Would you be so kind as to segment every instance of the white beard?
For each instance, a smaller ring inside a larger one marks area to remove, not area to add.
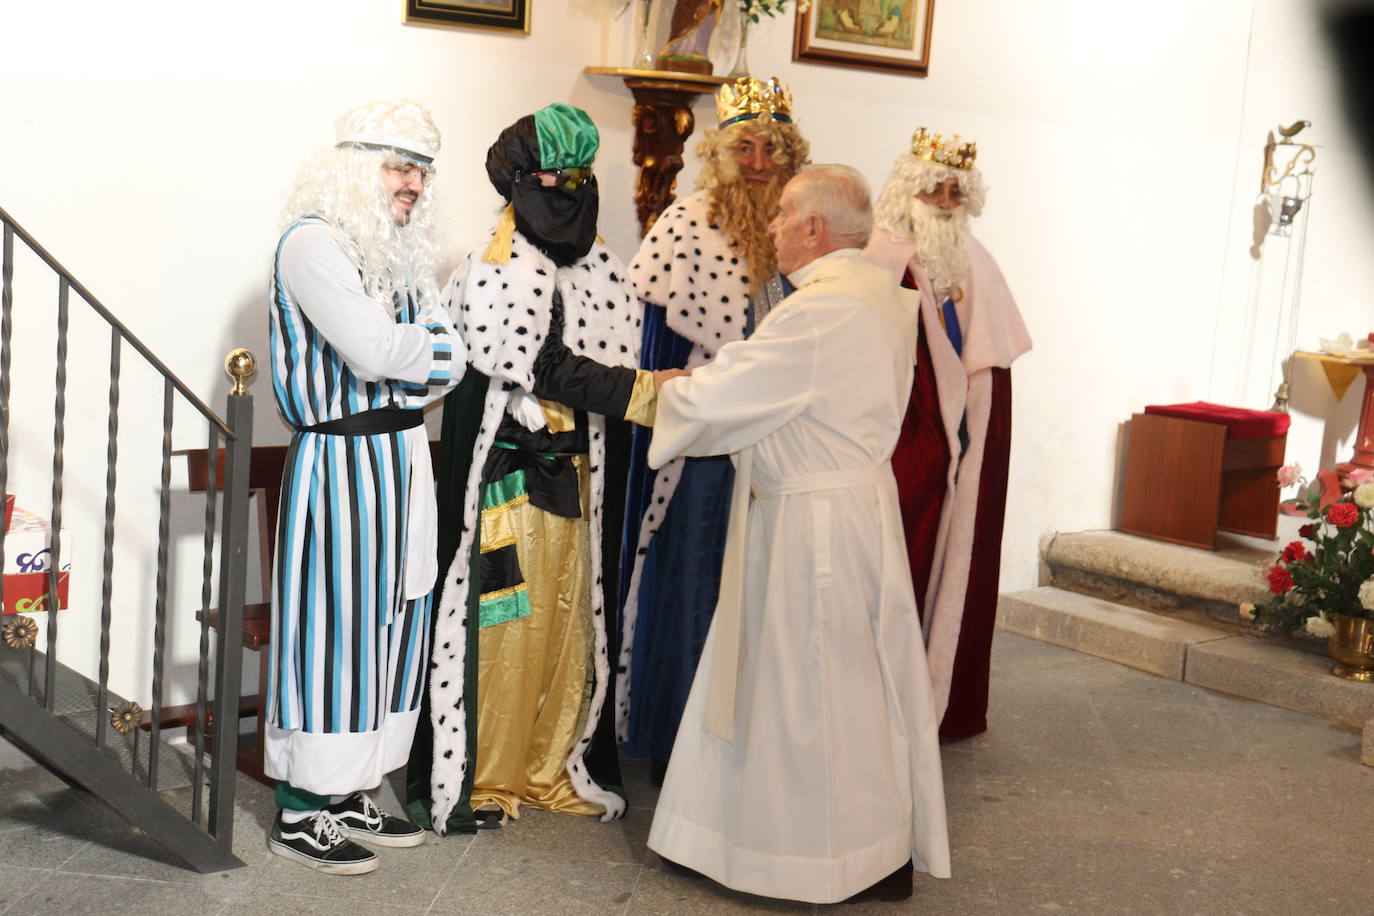
[[[933,285],[938,305],[951,294],[966,275],[971,261],[967,241],[968,214],[963,206],[950,210],[944,210],[918,200],[913,200],[911,214],[912,231],[911,236],[916,246],[916,258],[924,269]]]

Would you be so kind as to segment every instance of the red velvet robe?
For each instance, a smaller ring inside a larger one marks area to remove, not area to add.
[[[954,741],[986,731],[991,645],[998,593],[1001,545],[1006,501],[1011,424],[1011,377],[1009,368],[992,368],[992,402],[987,428],[982,472],[979,479],[973,550],[947,708],[941,723],[940,738]],[[950,444],[940,420],[939,397],[923,320],[919,329],[915,378],[907,412],[892,461],[897,482],[915,593],[920,597],[928,594],[951,456]],[[915,288],[909,272],[904,285]]]
[[[1010,365],[1031,348],[1031,340],[1000,270],[986,248],[969,236],[970,269],[961,284],[962,352],[957,355],[940,323],[940,305],[928,291],[922,290],[914,386],[893,460],[916,594],[921,608],[936,713],[942,717],[941,736],[947,739],[965,738],[986,730],[989,664],[999,581],[1000,551],[1006,500],[1011,416]],[[907,286],[919,289],[930,285],[915,255],[915,244],[878,229],[864,254]],[[967,445],[959,459],[961,423],[966,428]]]

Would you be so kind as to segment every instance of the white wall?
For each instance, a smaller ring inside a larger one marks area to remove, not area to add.
[[[1264,137],[1277,125],[1308,118],[1314,125],[1296,138],[1318,147],[1302,274],[1296,341],[1300,348],[1315,349],[1319,337],[1334,338],[1343,330],[1358,338],[1374,329],[1374,310],[1369,294],[1374,288],[1374,263],[1365,253],[1374,234],[1374,199],[1360,155],[1343,119],[1340,99],[1332,89],[1336,73],[1311,5],[1277,0],[1258,0],[1255,11],[1235,162],[1234,184],[1212,369],[1211,394],[1215,399],[1257,407],[1267,406],[1280,377],[1287,337],[1281,335],[1276,349],[1272,314],[1247,324],[1247,316],[1274,308],[1273,287],[1284,281],[1284,241],[1269,237],[1262,265],[1247,255],[1253,236],[1251,211],[1257,195]],[[1316,362],[1297,360],[1293,368],[1293,424],[1289,440],[1289,457],[1311,471],[1350,458],[1363,387],[1360,380],[1337,403]],[[1247,346],[1251,372],[1246,373]]]
[[[1146,403],[1238,396],[1240,380],[1233,328],[1243,322],[1249,278],[1248,220],[1265,131],[1278,122],[1311,117],[1322,150],[1312,220],[1299,341],[1373,328],[1370,210],[1330,86],[1331,66],[1304,0],[1175,0],[1132,6],[1077,0],[987,0],[937,4],[930,77],[917,79],[791,62],[791,17],[763,24],[749,40],[753,71],[789,82],[816,160],[853,162],[878,185],[918,124],[975,138],[991,193],[976,230],[999,259],[1026,316],[1037,348],[1017,365],[1013,474],[1004,552],[1004,588],[1033,584],[1037,538],[1046,531],[1109,527],[1113,520],[1119,424]],[[405,95],[428,103],[445,135],[437,186],[454,260],[487,229],[499,204],[482,171],[485,149],[501,127],[552,100],[584,106],[601,128],[602,235],[627,259],[635,247],[628,94],[616,79],[582,74],[585,64],[617,64],[630,56],[629,24],[609,21],[612,0],[535,0],[531,36],[401,25],[397,5],[351,0],[244,1],[219,8],[154,0],[120,4],[74,0],[60,14],[34,4],[7,4],[0,14],[0,202],[218,410],[227,385],[218,364],[234,345],[267,355],[264,298],[282,193],[300,161],[328,141],[333,118],[358,100]],[[62,658],[94,671],[108,338],[85,324],[74,331],[73,387],[85,389],[68,445],[68,525],[76,536],[75,606],[63,635]],[[116,568],[117,616],[133,618],[141,636],[119,647],[114,685],[147,700],[137,672],[150,651],[146,562],[155,548],[156,442],[135,442],[132,426],[157,421],[162,392],[147,375],[128,368],[120,466],[121,553]],[[30,509],[47,512],[52,350],[42,336],[15,352],[24,402],[15,408],[10,487]],[[1347,457],[1358,382],[1340,408],[1305,380],[1289,456],[1312,467],[1319,457]],[[29,323],[52,307],[52,281],[23,261],[16,279],[16,307]],[[173,581],[182,608],[194,605],[200,577],[197,539],[184,533]],[[257,383],[257,442],[285,442],[265,377]],[[178,618],[173,663],[184,670],[194,659],[195,627]],[[180,411],[174,447],[201,447],[205,435]],[[190,531],[201,509],[178,496],[174,530]],[[699,126],[712,123],[712,106],[704,100],[696,108]],[[678,186],[688,189],[698,167],[691,156]]]
[[[1037,540],[1047,531],[1110,527],[1114,523],[1121,423],[1145,404],[1208,399],[1264,409],[1272,399],[1272,387],[1243,398],[1238,338],[1248,306],[1250,220],[1266,132],[1279,122],[1312,119],[1311,142],[1322,144],[1310,224],[1298,341],[1307,347],[1344,329],[1359,336],[1374,328],[1374,268],[1366,254],[1374,234],[1374,205],[1340,116],[1331,58],[1319,35],[1315,11],[1303,0],[1216,0],[1210,3],[1103,4],[1074,0],[989,0],[976,4],[937,4],[930,76],[922,81],[791,63],[789,28],[770,27],[750,43],[755,73],[777,73],[793,85],[800,122],[813,141],[813,158],[851,161],[880,182],[914,125],[923,124],[977,139],[990,202],[974,227],[1001,263],[1035,340],[1035,350],[1016,364],[1012,473],[1003,556],[1003,589],[1026,587],[1035,581]],[[1318,371],[1299,365],[1288,456],[1310,468],[1349,458],[1362,381],[1337,406]]]

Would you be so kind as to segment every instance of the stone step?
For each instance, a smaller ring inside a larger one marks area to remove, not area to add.
[[[1052,587],[1041,587],[999,596],[998,627],[1162,676],[1360,728],[1374,716],[1374,683],[1348,681],[1330,674],[1331,660],[1296,647],[1274,644],[1191,622]]]
[[[1331,659],[1244,637],[1232,637],[1193,647],[1189,652],[1185,680],[1196,685],[1258,701],[1266,704],[1333,720],[1354,728],[1362,728],[1374,715],[1374,683],[1353,681],[1330,674],[1333,664]]]
[[[1269,594],[1261,571],[1273,561],[1283,544],[1295,537],[1299,519],[1283,519],[1278,542],[1222,535],[1217,552],[1185,547],[1111,531],[1089,531],[1048,535],[1042,543],[1042,584],[1090,595],[1112,602],[1219,626],[1233,633],[1246,632],[1249,628],[1238,618],[1237,609],[1242,601],[1262,602]]]
[[[1155,674],[1177,680],[1184,680],[1188,648],[1193,645],[1227,638],[1227,634],[1213,628],[1053,587],[1040,587],[999,596],[997,625],[1014,633],[1100,657]]]

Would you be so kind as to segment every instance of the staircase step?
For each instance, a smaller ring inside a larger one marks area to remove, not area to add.
[[[99,721],[104,720],[105,740],[102,753],[138,779],[146,779],[150,760],[146,732],[139,741],[133,733],[123,735],[112,727],[109,710],[123,705],[124,699],[116,693],[109,693],[105,709],[96,709],[97,685],[73,669],[58,662],[55,667],[52,715],[93,744]],[[11,683],[33,703],[45,708],[45,656],[35,650],[12,650],[0,647],[0,681]],[[191,757],[168,744],[165,733],[158,745],[158,779],[156,789],[162,791],[190,786],[193,774]]]
[[[1258,701],[1266,704],[1333,720],[1359,729],[1374,716],[1374,683],[1352,681],[1330,674],[1333,663],[1329,658],[1237,636],[1193,647],[1189,652],[1186,681],[1196,685]]]
[[[1374,683],[1352,681],[1330,675],[1331,660],[1296,646],[1280,645],[1089,596],[1052,587],[1042,587],[1000,595],[997,624],[1002,629],[1191,684],[1361,728],[1374,718]]]
[[[997,625],[1012,632],[1100,657],[1161,676],[1183,681],[1189,647],[1199,644],[1227,638],[1227,634],[1216,629],[1053,587],[1040,587],[999,596]]]
[[[1174,545],[1110,530],[1055,534],[1045,539],[1042,554],[1046,584],[1138,608],[1180,615],[1198,622],[1218,623],[1235,633],[1246,631],[1236,612],[1241,601],[1262,601],[1269,593],[1262,577],[1262,567],[1274,559],[1280,543],[1228,536],[1221,539],[1222,549],[1215,552]]]

